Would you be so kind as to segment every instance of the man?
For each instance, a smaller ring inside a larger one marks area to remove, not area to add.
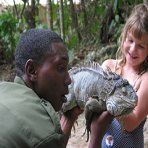
[[[64,101],[66,101],[65,96],[68,92],[68,86],[71,82],[67,69],[69,60],[66,48],[61,38],[57,34],[53,32],[48,30],[38,29],[32,29],[24,33],[20,39],[17,46],[15,55],[16,71],[16,75],[15,79],[13,83],[9,82],[4,82],[0,84],[0,147],[5,148],[45,148],[50,147],[59,148],[66,147],[72,127],[77,118],[79,114],[84,112],[77,107],[66,113],[62,117],[60,122],[56,112],[60,110]],[[91,139],[90,143],[90,147],[94,147],[96,143],[98,148],[98,141],[101,141],[104,132],[110,120],[110,116],[107,112],[104,118],[103,116],[102,119],[94,117],[94,120],[92,121],[91,132],[92,138],[96,137],[95,141]],[[100,137],[100,133],[96,132],[97,127],[102,132]],[[105,126],[102,124],[97,124],[106,121]]]

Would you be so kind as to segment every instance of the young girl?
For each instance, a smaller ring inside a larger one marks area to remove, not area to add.
[[[114,72],[121,75],[123,78],[128,80],[129,82],[134,88],[137,93],[138,99],[138,103],[133,112],[122,119],[123,120],[124,130],[121,129],[121,126],[117,119],[114,119],[111,124],[109,129],[105,135],[102,142],[102,148],[108,148],[107,144],[108,142],[106,138],[110,136],[112,140],[111,142],[113,148],[143,148],[144,146],[143,127],[147,117],[148,113],[148,3],[144,3],[146,4],[140,4],[136,6],[133,10],[124,27],[121,36],[121,44],[120,46],[121,58],[117,60],[109,59],[103,62],[102,66],[105,70],[108,67]]]

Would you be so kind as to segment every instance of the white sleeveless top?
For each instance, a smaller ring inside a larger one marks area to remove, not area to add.
[[[146,71],[143,70],[139,75],[138,73],[138,75],[134,81],[133,84],[131,84],[137,93],[138,89],[139,88],[135,88],[136,83],[139,79]],[[117,68],[118,62],[117,60],[115,61],[114,72],[116,73],[117,72]],[[119,74],[120,75],[122,76],[122,68]]]

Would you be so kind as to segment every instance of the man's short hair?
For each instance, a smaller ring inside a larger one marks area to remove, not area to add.
[[[59,35],[54,32],[50,31],[51,30],[37,29],[31,29],[22,34],[22,35],[20,39],[16,48],[15,57],[16,68],[16,72],[17,76],[22,77],[25,71],[25,65],[28,59],[32,59],[35,61],[39,61],[48,53],[49,55],[52,51],[51,47],[51,43],[56,42],[63,42],[63,41]]]

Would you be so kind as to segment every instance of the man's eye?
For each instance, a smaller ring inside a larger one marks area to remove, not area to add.
[[[67,71],[67,67],[63,66],[58,66],[58,71],[60,72]]]

